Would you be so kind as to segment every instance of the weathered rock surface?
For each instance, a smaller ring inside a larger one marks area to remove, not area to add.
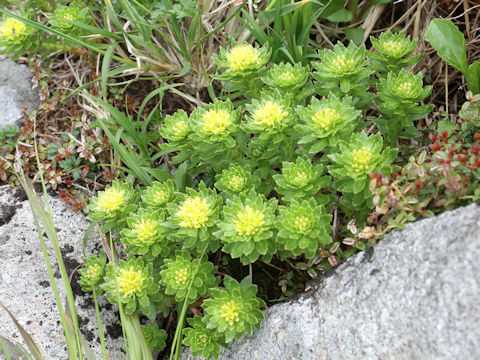
[[[261,329],[231,345],[230,349],[221,351],[220,360],[297,360],[344,359],[480,359],[480,207],[472,205],[436,217],[408,224],[405,230],[392,232],[374,248],[349,259],[322,280],[318,280],[309,291],[268,309]],[[184,352],[182,359],[191,359],[189,352]]]
[[[8,59],[0,60],[0,128],[9,125],[17,123],[26,107],[29,112],[36,109],[39,104],[39,98],[38,91],[32,88],[32,75],[29,69],[24,65],[18,64]]]
[[[51,287],[44,258],[29,203],[22,188],[10,188],[0,186],[0,301],[9,309],[24,328],[32,335],[34,340],[43,349],[46,360],[63,360],[68,358],[64,336],[53,291]],[[83,236],[89,224],[83,214],[74,212],[58,199],[50,197],[54,222],[58,233],[59,241],[67,271],[71,273],[82,261]],[[77,282],[78,276],[73,276],[72,286],[76,299],[76,303],[81,331],[86,339],[91,345],[98,359],[102,358],[93,301],[82,292]],[[101,314],[105,332],[107,345],[112,359],[122,359],[123,342],[117,312],[110,306],[101,301]],[[0,334],[14,342],[23,344],[23,341],[12,321],[4,310],[0,308]],[[53,266],[62,301],[65,299],[65,294],[57,267]],[[96,251],[95,239],[90,238],[87,243],[87,254]],[[55,263],[53,251],[49,251],[52,263]]]

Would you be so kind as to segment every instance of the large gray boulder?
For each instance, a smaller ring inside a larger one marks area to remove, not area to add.
[[[354,256],[324,277],[312,282],[311,289],[265,311],[266,318],[261,329],[231,345],[230,349],[221,351],[220,360],[298,360],[345,359],[480,359],[480,208],[475,204],[431,218],[408,224],[404,230],[391,233],[374,248]],[[181,359],[191,359],[189,352],[185,351]]]
[[[18,64],[8,59],[0,60],[0,128],[17,123],[22,116],[25,108],[30,112],[34,110],[38,107],[40,101],[39,99],[38,90],[32,89],[32,74],[28,68],[24,65]]]
[[[0,188],[0,300],[10,311],[33,338],[39,347],[44,350],[45,360],[67,360],[66,344],[53,291],[51,287],[43,254],[29,203],[23,189],[4,186]],[[89,223],[83,214],[74,212],[56,197],[50,197],[54,223],[58,232],[59,242],[67,270],[69,274],[82,262],[83,237]],[[93,301],[80,288],[77,282],[78,272],[73,278],[72,285],[75,297],[81,332],[92,347],[98,360],[102,358]],[[101,301],[101,313],[108,348],[112,359],[123,359],[120,349],[124,347],[121,328],[119,324],[118,314],[113,307]],[[20,335],[14,324],[6,312],[0,307],[0,334],[13,342],[24,344]],[[65,302],[65,293],[49,242],[46,238],[54,268],[56,281],[60,291],[62,302]],[[92,237],[87,242],[87,254],[98,251],[98,241]],[[4,359],[1,354],[0,359]]]

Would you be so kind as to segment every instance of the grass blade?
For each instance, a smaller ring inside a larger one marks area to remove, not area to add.
[[[124,130],[130,139],[126,139],[131,141],[138,149],[144,157],[149,157],[149,154],[147,150],[147,145],[146,141],[136,129],[131,119],[123,113],[105,101],[99,98],[89,94],[85,94],[92,99],[112,116],[112,117],[120,127],[120,128]]]
[[[111,44],[108,48],[102,61],[101,84],[103,96],[106,101],[107,99],[107,88],[108,72],[108,68],[110,64],[110,60],[113,52],[115,48],[117,45],[117,43]]]
[[[99,122],[102,128],[109,138],[115,151],[116,151],[122,160],[127,166],[130,171],[134,174],[136,178],[140,180],[143,184],[147,186],[151,185],[153,181],[146,171],[139,166],[139,160],[137,155],[129,152],[126,147],[117,140],[112,132],[111,132],[103,121],[99,119]]]
[[[8,10],[0,8],[0,13],[16,19],[21,21],[35,28],[44,32],[53,34],[66,39],[72,42],[78,46],[84,47],[102,55],[105,55],[105,51],[101,50],[100,48],[82,40],[71,36],[66,34],[51,27],[48,27],[42,24],[18,15]],[[123,63],[126,63],[136,67],[137,65],[134,61],[126,60],[117,56],[112,56],[112,58]]]
[[[102,349],[102,356],[103,360],[107,360],[107,352],[106,348],[105,339],[103,328],[103,324],[101,318],[98,302],[98,297],[96,293],[95,287],[93,287],[93,296],[95,308],[97,323],[99,335],[99,337]]]
[[[71,319],[71,315],[68,307],[66,307],[65,310],[65,315],[67,322],[68,328],[72,335],[78,338],[82,346],[82,348],[86,355],[88,359],[94,359],[96,358],[92,351],[90,347],[81,333],[77,327],[76,329]],[[67,304],[69,299],[65,299],[65,303]]]
[[[42,222],[43,228],[48,237],[54,245],[56,238],[55,228],[52,221],[35,192],[33,186],[25,177],[23,174],[16,174],[19,180],[26,193],[31,206],[40,242],[45,260],[50,281],[55,297],[57,306],[67,342],[67,347],[69,355],[69,359],[73,360],[77,358],[77,350],[75,346],[76,341],[70,337],[67,325],[54,275],[53,269],[43,235],[42,228],[39,223]],[[62,278],[66,277],[66,281],[67,285],[65,290],[68,292],[70,285],[62,259],[61,259],[62,263],[58,263]],[[61,258],[61,254],[58,248],[58,239],[57,242],[57,247],[54,246],[55,253],[58,249]],[[71,298],[73,302],[73,294]],[[42,183],[44,184],[42,176]]]
[[[6,338],[0,335],[0,354],[4,354],[7,360],[34,360],[30,354],[20,345],[12,342]]]
[[[35,343],[32,338],[28,333],[20,324],[13,315],[6,307],[2,302],[0,302],[0,306],[8,313],[20,333],[31,353],[35,359],[36,360],[43,360],[45,359],[40,349]]]

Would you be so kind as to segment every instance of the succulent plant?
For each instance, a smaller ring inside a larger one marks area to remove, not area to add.
[[[142,192],[141,197],[144,203],[148,206],[154,208],[166,209],[168,203],[172,202],[175,197],[176,186],[173,180],[170,179],[164,182],[153,182],[151,186],[146,187]]]
[[[372,45],[379,54],[373,53],[369,53],[369,56],[384,66],[378,69],[381,70],[399,71],[401,68],[405,68],[417,63],[423,56],[423,54],[416,55],[405,57],[406,55],[410,53],[415,49],[419,39],[411,40],[406,36],[404,31],[396,33],[392,33],[389,31],[381,33],[378,39],[372,36],[370,38]]]
[[[243,264],[248,264],[257,260],[261,256],[268,262],[276,250],[276,244],[274,238],[273,227],[277,203],[276,199],[271,199],[267,201],[264,196],[256,193],[252,190],[248,195],[235,196],[231,199],[227,199],[226,205],[223,209],[223,220],[218,225],[219,231],[214,234],[220,238],[223,244],[222,250],[230,255],[234,258],[239,258]]]
[[[86,31],[80,27],[74,24],[70,23],[70,21],[76,22],[88,25],[93,24],[92,17],[90,14],[90,9],[87,7],[80,8],[79,5],[73,2],[68,6],[64,6],[60,4],[57,5],[53,14],[49,20],[53,27],[58,30],[69,35],[82,35],[86,33]]]
[[[80,280],[78,281],[83,291],[87,292],[91,292],[96,289],[104,282],[104,278],[106,273],[106,254],[102,251],[99,257],[97,257],[92,255],[84,260],[84,267],[79,270],[80,276]]]
[[[280,206],[279,209],[280,216],[276,219],[276,227],[278,230],[277,242],[283,246],[279,246],[283,259],[290,255],[297,256],[305,254],[306,258],[311,259],[316,255],[318,249],[324,245],[329,244],[332,240],[330,233],[332,230],[331,222],[332,216],[326,213],[324,207],[317,204],[315,200],[311,198],[310,199],[301,201],[293,200],[286,206]]]
[[[258,179],[252,176],[250,167],[248,164],[243,167],[235,163],[231,163],[227,169],[223,170],[221,174],[217,174],[215,180],[216,178],[215,186],[218,190],[231,195],[236,195],[249,192],[252,188],[254,189],[258,183]]]
[[[366,50],[364,46],[357,47],[351,40],[347,48],[340,42],[337,43],[332,50],[324,49],[319,51],[318,55],[322,62],[313,63],[315,68],[319,73],[317,75],[326,79],[334,77],[348,77],[364,71],[367,65]]]
[[[351,96],[357,99],[357,108],[364,106],[372,99],[374,95],[368,92],[369,79],[374,70],[370,67],[365,46],[357,46],[351,41],[347,48],[339,41],[332,50],[323,49],[318,51],[318,56],[321,62],[312,62],[312,65],[316,71],[312,75],[318,82],[316,85],[316,93],[322,95],[327,95],[331,92],[338,96]]]
[[[353,134],[349,142],[350,143],[340,142],[340,152],[327,155],[335,164],[328,167],[328,171],[334,178],[333,187],[344,194],[349,194],[349,198],[348,202],[354,207],[360,210],[361,206],[366,204],[367,207],[371,208],[373,204],[371,203],[372,195],[369,185],[369,173],[377,174],[379,172],[386,175],[390,174],[393,170],[391,163],[396,159],[398,149],[383,148],[383,138],[379,133],[368,136],[363,130],[361,133]]]
[[[203,107],[197,107],[191,115],[190,117],[190,121],[192,132],[191,138],[200,142],[210,140],[213,144],[224,138],[233,135],[238,129],[238,125],[240,116],[239,111],[234,109],[232,102],[230,100],[224,101],[215,100],[214,102]]]
[[[216,269],[214,265],[205,259],[204,257],[192,259],[190,254],[185,251],[177,251],[174,259],[165,259],[164,264],[161,269],[160,274],[160,283],[166,287],[165,293],[169,295],[174,295],[177,301],[182,301],[186,299],[190,302],[207,295],[208,289],[217,285],[217,281],[215,277],[215,273]]]
[[[386,78],[381,78],[377,86],[378,96],[377,105],[383,116],[376,121],[379,128],[392,145],[397,140],[400,135],[411,137],[416,137],[417,131],[413,121],[425,117],[433,108],[433,104],[421,106],[417,104],[431,94],[432,90],[432,86],[423,87],[422,73],[416,75],[403,69],[397,73],[389,72]]]
[[[222,204],[222,200],[217,194],[215,190],[207,188],[203,182],[198,185],[198,190],[187,188],[184,193],[179,193],[177,202],[168,204],[168,209],[170,216],[165,224],[170,230],[171,237],[179,241],[183,241],[183,249],[190,249],[196,248],[200,252],[207,248],[211,251],[218,249],[218,241],[212,236],[212,232],[216,229],[216,223],[219,217],[220,208]]]
[[[192,356],[196,357],[201,355],[206,359],[212,359],[210,358],[219,359],[220,347],[221,346],[227,347],[223,335],[219,335],[216,329],[207,329],[206,325],[199,316],[195,316],[187,320],[190,327],[184,329],[183,332],[184,335],[183,344],[190,347]]]
[[[128,214],[134,210],[135,206],[134,202],[136,198],[131,183],[121,183],[115,180],[110,186],[106,186],[105,190],[98,193],[97,197],[92,198],[90,205],[88,206],[89,212],[88,218],[91,220],[96,222],[105,221],[104,230],[108,231],[114,228],[120,230],[125,227]]]
[[[423,77],[421,73],[414,74],[404,69],[403,69],[397,73],[389,73],[386,79],[381,79],[378,88],[378,96],[382,98],[386,102],[386,106],[392,108],[397,104],[393,105],[393,99],[397,100],[397,102],[404,102],[408,104],[413,103],[417,103],[429,96],[432,90],[432,86],[423,87]]]
[[[149,349],[153,351],[160,351],[164,349],[166,345],[167,334],[165,330],[159,328],[158,324],[152,320],[148,325],[142,326],[142,332],[145,339],[147,343]]]
[[[0,47],[4,47],[1,53],[9,54],[14,53],[14,58],[18,55],[30,50],[34,50],[38,45],[36,42],[36,30],[31,26],[18,19],[10,17],[4,17],[0,24]],[[29,17],[28,15],[22,14],[24,16]]]
[[[240,117],[241,119],[240,111],[234,109],[232,102],[230,100],[224,101],[215,100],[214,103],[208,104],[204,107],[197,107],[190,116],[189,123],[189,127],[193,130],[189,138],[196,154],[190,155],[191,158],[197,156],[200,160],[212,163],[216,163],[224,159],[230,159],[235,156],[234,149],[237,145],[234,137],[239,131]]]
[[[252,335],[252,326],[259,327],[260,321],[264,316],[260,308],[266,305],[262,300],[255,297],[257,290],[257,286],[249,284],[245,279],[240,284],[233,278],[226,276],[224,279],[224,289],[216,288],[210,291],[211,297],[203,302],[203,307],[205,314],[203,321],[206,325],[207,329],[215,329],[217,333],[225,335],[225,341],[229,344],[234,338],[240,339],[245,332]]]
[[[396,33],[391,33],[390,31],[381,33],[378,39],[372,36],[370,38],[372,44],[375,49],[382,55],[387,58],[396,59],[402,58],[406,55],[414,50],[418,42],[418,39],[412,40],[405,36],[405,32],[403,31]]]
[[[159,291],[158,281],[153,274],[153,263],[147,263],[143,257],[135,258],[131,257],[126,261],[120,260],[118,265],[112,262],[108,264],[104,283],[101,286],[105,293],[107,300],[113,304],[123,304],[125,313],[130,315],[139,310],[147,316],[152,314],[152,300]]]
[[[167,115],[164,120],[164,124],[159,130],[161,136],[166,139],[172,142],[178,143],[187,138],[188,135],[191,131],[188,120],[188,116],[186,112],[181,108],[172,115]]]
[[[250,44],[235,44],[229,51],[224,48],[220,48],[220,54],[214,57],[215,63],[220,67],[226,69],[226,74],[229,78],[234,77],[243,77],[251,75],[252,73],[256,73],[263,69],[270,59],[270,50],[265,47],[255,47]]]
[[[124,228],[121,233],[122,237],[122,242],[127,245],[127,253],[138,255],[143,255],[148,260],[153,260],[161,254],[166,257],[170,251],[170,247],[166,235],[166,229],[162,226],[165,218],[164,212],[149,208],[151,209],[141,209],[136,213],[131,213],[127,220],[127,228]]]
[[[294,127],[301,135],[300,144],[304,144],[305,149],[310,153],[316,154],[321,151],[334,152],[337,148],[339,140],[349,136],[358,127],[361,111],[354,108],[352,104],[352,98],[348,97],[340,99],[331,93],[328,97],[324,97],[320,100],[314,97],[312,99],[311,105],[304,107],[298,107],[296,110],[302,122]]]
[[[246,105],[246,108],[250,114],[245,125],[246,130],[259,136],[267,138],[273,134],[280,133],[294,124],[294,115],[290,107],[290,102],[288,98],[282,97],[278,91],[271,94],[264,93],[260,100],[253,99],[251,103]]]
[[[275,64],[270,67],[268,73],[261,78],[264,83],[272,88],[278,88],[282,90],[286,90],[291,91],[303,87],[307,82],[309,77],[309,73],[308,69],[300,64],[280,63],[282,64]]]
[[[160,146],[164,153],[180,152],[172,157],[171,161],[173,164],[177,164],[190,158],[190,153],[193,149],[188,139],[188,136],[191,132],[188,115],[184,110],[180,109],[172,115],[167,115],[164,120],[164,124],[160,127],[159,132],[162,137],[168,141],[161,144]]]
[[[277,185],[275,189],[282,197],[282,201],[289,201],[293,199],[300,199],[314,196],[323,188],[329,185],[330,181],[330,176],[322,176],[323,170],[323,165],[320,163],[313,164],[308,158],[298,157],[295,162],[282,162],[282,174],[273,175],[273,178]]]

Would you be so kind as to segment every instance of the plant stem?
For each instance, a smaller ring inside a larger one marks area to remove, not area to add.
[[[105,340],[102,322],[101,320],[99,307],[97,299],[97,295],[94,286],[92,286],[93,292],[94,302],[96,314],[98,328],[100,341],[102,349],[102,354],[103,360],[107,360],[107,356]]]
[[[347,6],[347,10],[351,12],[352,14],[352,19],[356,19],[357,18],[358,8],[358,0],[349,0]],[[355,22],[356,22],[356,20],[352,21]]]

